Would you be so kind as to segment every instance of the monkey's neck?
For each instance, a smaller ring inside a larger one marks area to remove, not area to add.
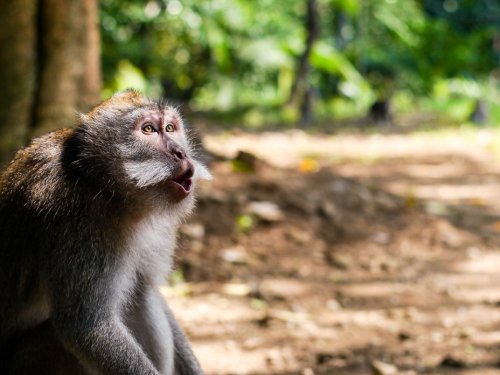
[[[176,243],[176,235],[178,223],[168,212],[161,212],[155,211],[131,223],[126,240],[125,250],[127,248],[128,258],[125,262],[136,265],[138,274],[142,275],[148,281],[155,284],[163,284],[165,281],[165,277],[170,271]]]

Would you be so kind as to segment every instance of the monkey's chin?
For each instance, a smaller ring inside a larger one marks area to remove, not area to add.
[[[194,174],[194,167],[191,162],[186,162],[181,164],[181,171],[169,181],[172,187],[171,189],[173,196],[173,198],[179,201],[185,198],[190,194],[193,189],[193,182],[192,178]]]
[[[191,179],[187,179],[182,182],[183,183],[172,180],[167,181],[169,199],[170,198],[174,202],[180,202],[191,194],[193,189],[193,184]]]

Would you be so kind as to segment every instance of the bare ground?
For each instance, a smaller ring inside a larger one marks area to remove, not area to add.
[[[171,286],[164,291],[191,339],[196,353],[208,374],[500,374],[500,253],[498,249],[500,229],[500,165],[488,150],[489,133],[479,132],[473,140],[450,135],[441,138],[429,136],[364,135],[314,136],[296,131],[287,133],[233,134],[208,137],[204,141],[209,150],[227,158],[213,163],[214,181],[202,184],[197,212],[183,227],[177,262],[179,270]],[[240,172],[248,166],[230,160],[240,149],[258,156],[254,172]]]

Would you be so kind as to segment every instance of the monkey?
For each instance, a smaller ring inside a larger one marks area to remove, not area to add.
[[[171,269],[177,227],[195,205],[195,188],[199,180],[211,178],[210,172],[200,161],[178,110],[159,100],[152,100],[135,91],[127,90],[116,94],[80,117],[73,128],[58,130],[35,139],[26,148],[19,150],[0,178],[0,373],[14,375],[42,374],[171,375],[198,375],[203,373],[186,337],[158,289]]]

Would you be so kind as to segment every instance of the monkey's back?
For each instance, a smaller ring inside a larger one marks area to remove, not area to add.
[[[0,304],[0,340],[5,335],[6,327],[22,327],[35,325],[51,317],[53,293],[63,293],[67,290],[91,290],[97,273],[109,279],[100,282],[110,283],[117,272],[124,274],[123,268],[130,268],[120,282],[126,287],[132,288],[135,275],[139,272],[149,281],[169,268],[169,257],[164,257],[164,248],[172,249],[175,238],[172,225],[162,225],[163,215],[143,215],[140,209],[130,210],[118,192],[105,191],[107,186],[99,186],[101,180],[92,180],[73,167],[78,163],[78,152],[73,149],[70,141],[75,133],[73,129],[63,129],[35,139],[29,146],[19,151],[0,179],[0,266],[3,270],[0,274],[0,299],[13,302],[9,304]],[[58,300],[78,299],[78,296],[59,296]],[[144,233],[150,233],[153,240],[144,240]],[[128,264],[135,265],[132,270]]]
[[[0,266],[2,270],[0,274],[0,298],[8,303],[0,304],[0,340],[5,334],[5,328],[17,325],[35,324],[46,319],[50,313],[50,302],[44,290],[47,282],[45,272],[47,265],[46,259],[54,256],[49,250],[57,248],[59,223],[70,220],[75,210],[79,209],[78,195],[72,187],[74,183],[64,170],[61,159],[63,144],[73,133],[73,129],[62,129],[36,139],[27,147],[19,151],[0,178]]]

